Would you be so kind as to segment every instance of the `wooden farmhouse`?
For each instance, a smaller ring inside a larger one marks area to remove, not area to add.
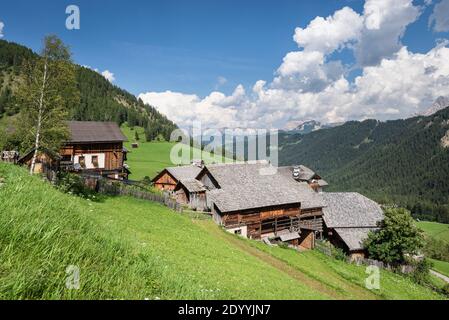
[[[316,235],[322,233],[322,210],[324,203],[320,197],[307,183],[294,180],[291,176],[287,177],[263,162],[254,164],[223,164],[206,166],[197,178],[206,188],[207,205],[211,211],[215,222],[223,226],[230,232],[254,239],[260,239],[286,242],[292,245],[310,249],[314,247]]]
[[[69,121],[68,126],[70,138],[60,150],[58,155],[52,155],[48,152],[44,150],[40,150],[38,154],[37,164],[35,168],[35,173],[44,173],[49,170],[61,170],[107,177],[115,179],[127,179],[129,172],[125,164],[126,156],[126,150],[123,146],[123,142],[128,141],[116,123],[112,122]],[[33,148],[18,161],[22,164],[31,165],[31,160],[34,152]]]
[[[378,230],[378,223],[384,219],[384,215],[382,209],[377,203],[359,193],[346,192],[342,193],[322,193],[326,205],[323,209],[324,214],[325,232],[326,237],[336,246],[344,249],[346,253],[350,255],[351,259],[364,258],[366,255],[366,251],[363,247],[363,242],[367,238],[370,231]]]

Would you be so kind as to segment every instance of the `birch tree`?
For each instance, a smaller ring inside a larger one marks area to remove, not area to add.
[[[72,63],[70,50],[57,36],[47,36],[44,40],[42,52],[38,59],[26,62],[24,66],[24,78],[19,91],[20,100],[23,105],[20,118],[22,146],[27,148],[32,147],[34,151],[30,168],[30,175],[34,172],[38,152],[43,149],[49,150],[56,153],[61,145],[68,136],[66,122],[70,106],[79,101],[79,95],[76,84],[75,67]]]

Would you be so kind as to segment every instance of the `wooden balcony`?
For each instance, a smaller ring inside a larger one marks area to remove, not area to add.
[[[323,220],[321,217],[303,218],[299,216],[295,216],[291,217],[279,217],[274,219],[264,220],[261,223],[261,234],[273,234],[274,238],[286,233],[287,232],[296,232],[301,233],[301,230],[305,230],[321,232],[323,231]]]

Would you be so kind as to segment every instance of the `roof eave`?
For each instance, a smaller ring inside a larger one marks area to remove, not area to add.
[[[265,209],[282,206],[290,205],[294,205],[298,204],[300,209],[301,206],[301,202],[286,203],[275,205],[266,206],[258,207],[253,207],[241,209],[232,209],[227,211],[225,210],[221,210],[219,206],[214,202],[220,210],[220,212],[228,214],[238,213],[239,212],[253,210],[260,210]]]

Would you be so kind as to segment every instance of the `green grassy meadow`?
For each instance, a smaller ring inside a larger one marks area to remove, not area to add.
[[[416,223],[418,224],[417,225],[429,236],[449,243],[449,224],[444,224],[435,222],[431,222],[421,221]]]
[[[128,139],[124,146],[129,150],[127,163],[130,167],[131,172],[130,179],[135,180],[140,180],[147,176],[152,178],[163,169],[168,166],[172,166],[176,165],[170,159],[170,154],[175,143],[163,141],[159,142],[158,141],[150,142],[145,141],[145,136],[144,129],[140,127],[135,127],[132,129],[125,124],[120,127],[122,131]],[[224,158],[220,155],[215,156],[197,149],[194,151],[186,147],[185,152],[190,154],[189,159],[198,159],[196,153],[200,154],[202,159],[207,163],[221,162]],[[134,149],[130,146],[135,142],[139,143],[139,148]],[[139,137],[139,141],[135,141],[135,133],[137,130]],[[189,160],[183,164],[190,164]]]
[[[189,215],[176,213],[159,204],[125,197],[104,197],[97,203],[60,192],[37,176],[31,177],[22,168],[0,163],[0,201],[2,205],[0,216],[0,299],[7,299],[442,299],[443,297],[424,287],[416,285],[406,278],[386,271],[381,273],[381,289],[372,291],[365,288],[365,268],[338,261],[314,251],[299,253],[293,250],[266,246],[258,242],[242,239],[225,232],[208,218],[194,218]],[[66,289],[67,276],[66,268],[71,265],[76,266],[80,269],[80,289]]]
[[[449,243],[449,225],[435,222],[419,221],[421,222],[417,222],[418,227],[423,230],[426,236],[439,240]],[[444,275],[449,277],[449,262],[432,259],[428,258],[433,263],[432,269]],[[443,281],[439,279],[435,281]],[[447,283],[443,283],[444,286]]]

